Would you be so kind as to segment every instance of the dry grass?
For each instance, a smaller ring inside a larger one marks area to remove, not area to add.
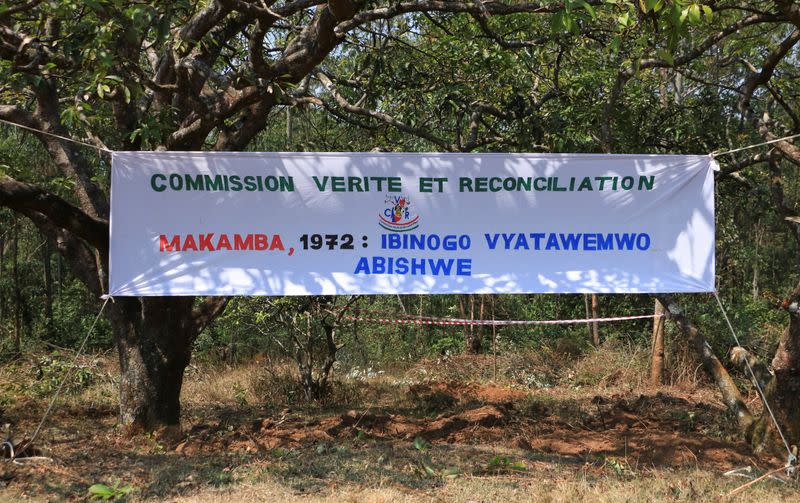
[[[253,362],[233,366],[216,364],[194,365],[188,369],[181,400],[188,412],[194,409],[202,416],[209,407],[255,407],[263,410],[278,411],[288,408],[310,411],[329,410],[407,408],[436,411],[442,407],[424,407],[407,389],[415,384],[444,382],[493,384],[536,394],[539,400],[580,400],[588,396],[617,394],[632,395],[659,392],[700,394],[710,403],[721,405],[717,393],[698,377],[694,361],[678,359],[672,362],[670,384],[655,389],[649,383],[649,351],[609,339],[598,349],[590,348],[583,356],[569,359],[549,351],[498,355],[496,359],[491,355],[464,355],[420,361],[394,375],[385,373],[354,379],[348,378],[342,368],[333,373],[331,395],[322,403],[308,403],[303,396],[295,364],[290,361],[273,362],[269,364]]]
[[[296,383],[296,369],[288,362],[268,367],[258,362],[235,366],[201,364],[188,369],[182,396],[187,442],[195,441],[196,451],[184,450],[162,444],[155,437],[126,438],[113,429],[117,396],[113,359],[92,359],[96,376],[90,385],[67,396],[44,432],[41,447],[56,459],[56,464],[13,468],[15,477],[5,489],[0,481],[0,501],[84,500],[87,486],[97,482],[131,484],[137,490],[128,501],[713,501],[747,480],[720,476],[732,463],[749,463],[748,453],[723,430],[725,421],[715,391],[687,378],[679,386],[648,390],[647,352],[612,343],[572,360],[557,359],[553,354],[504,355],[498,358],[496,379],[493,357],[457,357],[420,363],[398,375],[379,374],[366,379],[344,379],[340,369],[331,404],[301,404]],[[0,385],[13,392],[15,402],[0,410],[23,429],[31,429],[44,407],[44,398],[33,393],[34,375],[17,367],[0,368]],[[393,425],[422,428],[453,419],[448,425],[460,429],[420,451],[403,435],[382,435],[367,421],[389,416]],[[497,398],[500,402],[513,399],[508,422],[489,426],[458,423],[461,412]],[[798,487],[766,480],[730,501],[797,501]],[[450,409],[424,413],[410,391],[416,384],[459,394]],[[354,408],[358,417],[368,419],[338,433],[331,433],[346,415],[340,409]],[[670,459],[664,462],[639,462],[650,441]],[[495,471],[486,468],[500,455],[525,469]],[[706,454],[715,466],[694,455],[685,445],[711,445]],[[677,439],[690,439],[695,444],[684,444],[685,452],[673,452],[669,445]],[[266,430],[251,426],[266,421],[273,423]]]
[[[182,404],[188,408],[213,405],[220,406],[229,406],[262,403],[265,397],[258,395],[258,383],[265,371],[259,363],[247,363],[233,366],[223,364],[198,366],[194,364],[187,369],[181,396]]]
[[[785,503],[798,496],[793,488],[781,488],[772,481],[729,499],[723,496],[741,483],[740,479],[720,480],[719,475],[711,472],[697,470],[655,474],[629,480],[607,477],[599,478],[585,478],[579,474],[569,477],[559,477],[549,473],[530,473],[524,476],[511,478],[499,477],[486,478],[464,477],[445,481],[437,489],[414,491],[392,487],[354,487],[348,486],[332,488],[317,494],[307,494],[290,490],[279,479],[239,485],[234,488],[219,489],[168,501],[187,503],[228,503],[234,501],[272,502],[298,500],[309,502],[351,502],[355,503],[424,502],[435,501],[461,503],[500,501],[524,501],[532,503],[570,503],[578,501],[604,503],[634,503],[698,501]]]
[[[630,345],[614,340],[608,340],[600,348],[591,350],[582,358],[576,360],[571,367],[562,377],[562,383],[578,386],[596,387],[601,390],[611,388],[625,387],[633,390],[640,390],[645,386],[648,378],[649,360],[649,352],[635,345]]]

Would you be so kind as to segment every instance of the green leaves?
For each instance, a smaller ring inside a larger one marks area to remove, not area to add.
[[[625,12],[617,18],[618,23],[620,29],[624,29],[629,27],[635,25],[635,19],[631,16],[629,12]]]
[[[122,498],[133,491],[133,487],[127,485],[120,487],[120,482],[116,482],[112,487],[101,483],[95,484],[89,487],[88,491],[91,499],[108,501],[109,500],[116,500]]]
[[[644,13],[653,12],[659,12],[664,6],[664,0],[645,0],[644,2],[640,2],[641,8]]]
[[[592,19],[596,19],[597,17],[594,7],[584,0],[578,0],[574,2],[570,2],[568,3],[576,4],[581,7],[587,12],[589,13]]]
[[[424,451],[430,448],[431,446],[430,442],[419,436],[417,436],[414,440],[412,445],[416,450],[420,451]]]
[[[656,52],[659,58],[660,58],[667,62],[671,65],[674,65],[675,60],[674,59],[674,55],[669,50],[665,49],[661,48],[663,49],[658,49]]]
[[[496,455],[490,460],[485,469],[485,471],[493,473],[508,472],[524,472],[528,470],[524,462],[520,460],[513,460],[506,456]]]
[[[706,5],[702,5],[702,9],[705,15],[706,19],[709,23],[713,20],[713,12],[710,6]]]
[[[551,31],[555,34],[566,32],[571,33],[576,35],[580,33],[580,27],[582,22],[597,19],[597,14],[593,6],[584,0],[567,0],[564,4],[564,9],[553,14],[551,21]]]
[[[693,24],[700,24],[704,15],[706,22],[710,23],[713,19],[713,12],[710,6],[693,3],[682,9],[680,16],[680,21],[683,22],[687,20]]]

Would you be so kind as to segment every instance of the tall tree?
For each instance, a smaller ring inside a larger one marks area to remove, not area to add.
[[[293,0],[260,2],[239,0],[125,2],[106,0],[87,3],[72,1],[11,0],[0,12],[0,118],[32,129],[61,176],[72,180],[72,192],[63,198],[42,186],[5,175],[0,178],[0,204],[31,220],[52,242],[90,292],[98,297],[107,291],[108,255],[108,201],[105,163],[99,163],[80,146],[59,137],[76,137],[101,149],[242,150],[276,120],[277,112],[288,107],[310,105],[325,108],[338,117],[350,116],[390,126],[410,135],[419,134],[423,129],[399,121],[384,111],[364,108],[364,103],[375,103],[375,92],[353,103],[337,88],[354,80],[333,75],[323,64],[335,49],[353,54],[361,51],[375,31],[381,40],[393,40],[393,25],[401,25],[407,33],[431,12],[485,19],[526,13],[549,17],[564,10],[569,4],[454,1],[389,2]],[[183,371],[190,361],[192,343],[201,331],[226,307],[226,298],[151,298],[120,298],[106,306],[121,364],[120,415],[123,424],[147,429],[178,424]],[[446,150],[468,150],[494,142],[477,137],[479,131],[488,129],[487,117],[509,117],[506,112],[475,102],[464,125],[468,137],[443,144],[430,135],[426,139]],[[370,48],[374,63],[366,66],[380,69],[380,48]],[[333,101],[315,96],[324,89]],[[359,74],[358,85],[369,85]]]

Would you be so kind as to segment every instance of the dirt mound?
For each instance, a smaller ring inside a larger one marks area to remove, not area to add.
[[[397,439],[409,440],[419,436],[431,441],[466,442],[477,429],[489,429],[502,426],[510,421],[513,411],[511,407],[499,405],[486,405],[460,412],[440,415],[432,421],[424,418],[411,418],[395,414],[375,414],[350,411],[342,415],[306,421],[294,418],[284,418],[279,420],[265,419],[253,423],[249,431],[244,428],[226,432],[212,425],[197,425],[190,430],[187,440],[179,444],[175,450],[180,453],[191,455],[200,452],[211,452],[221,449],[256,451],[267,449],[295,447],[309,443],[351,438],[362,432],[373,438],[390,440]]]
[[[595,397],[573,402],[547,400],[547,406],[540,407],[523,393],[493,386],[449,382],[414,386],[412,390],[418,397],[440,395],[450,396],[456,408],[433,417],[415,417],[401,414],[351,411],[343,414],[308,420],[289,415],[262,419],[230,431],[212,425],[197,425],[189,433],[189,439],[177,448],[185,454],[223,449],[254,452],[266,449],[291,448],[322,442],[334,442],[363,437],[386,442],[409,441],[418,436],[435,443],[509,445],[533,452],[538,456],[554,456],[562,460],[595,464],[600,460],[612,459],[641,468],[655,466],[678,467],[695,466],[722,470],[753,463],[749,449],[743,441],[728,441],[718,427],[724,420],[724,411],[690,396],[680,396],[664,394],[629,396],[616,395]]]
[[[433,409],[447,408],[456,405],[464,405],[480,403],[487,404],[509,404],[522,399],[526,396],[525,392],[488,384],[465,383],[454,381],[448,382],[437,382],[416,384],[409,386],[409,396],[416,402],[422,404],[424,408]]]

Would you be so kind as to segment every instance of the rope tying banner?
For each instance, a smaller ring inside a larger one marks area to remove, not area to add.
[[[388,324],[414,325],[459,326],[506,326],[529,325],[554,325],[621,321],[645,319],[649,319],[664,316],[652,314],[650,315],[641,315],[600,318],[577,319],[561,320],[479,320],[459,319],[437,318],[388,318],[355,316],[345,315],[343,318],[350,321],[358,321]]]
[[[35,128],[6,120],[0,118],[0,123],[2,123],[40,134],[46,135],[52,137],[65,141],[91,148],[101,152],[112,153],[113,151],[109,149],[74,139]]]

